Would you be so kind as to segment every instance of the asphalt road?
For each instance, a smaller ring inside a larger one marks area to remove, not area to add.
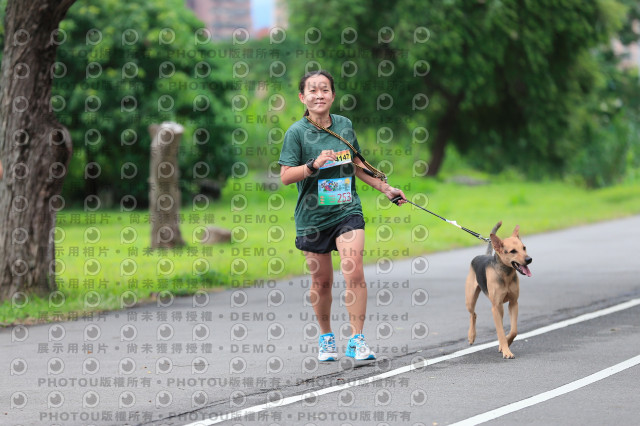
[[[154,424],[159,425],[211,424],[219,420],[228,425],[275,424],[279,425],[338,424],[440,425],[466,421],[493,424],[636,424],[640,408],[640,364],[640,305],[631,306],[640,298],[640,265],[634,257],[640,252],[640,216],[534,236],[520,232],[532,258],[532,278],[521,277],[519,338],[511,347],[517,359],[504,361],[498,351],[489,302],[482,295],[478,303],[477,343],[469,349],[466,339],[468,316],[464,304],[464,281],[470,259],[484,251],[484,245],[404,261],[384,260],[366,268],[370,300],[365,335],[379,356],[376,362],[355,363],[343,356],[337,363],[316,363],[318,330],[307,302],[308,277],[180,299],[163,299],[161,306],[149,305],[71,322],[0,330],[0,353],[4,386],[0,390],[0,424],[14,425]],[[342,295],[344,284],[336,273],[333,326],[341,353],[345,350],[348,323]],[[594,312],[602,315],[549,331],[542,328]],[[632,301],[615,312],[600,311]],[[252,414],[234,417],[241,409]]]

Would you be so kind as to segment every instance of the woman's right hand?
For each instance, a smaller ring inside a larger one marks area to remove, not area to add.
[[[313,166],[314,164],[314,168],[319,169],[326,164],[329,160],[335,161],[337,158],[335,151],[331,150],[323,150],[320,154],[315,160]]]

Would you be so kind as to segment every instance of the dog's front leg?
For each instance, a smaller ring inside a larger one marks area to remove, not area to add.
[[[516,358],[511,352],[508,345],[504,330],[503,321],[504,310],[501,302],[496,303],[492,303],[492,312],[496,329],[498,339],[499,343],[499,351],[503,354],[503,358]]]
[[[481,290],[476,281],[476,275],[472,268],[467,276],[465,295],[467,309],[470,315],[470,319],[468,337],[469,344],[473,344],[476,337],[476,320],[477,316],[475,312],[476,304]]]
[[[507,342],[508,346],[512,346],[511,345],[518,333],[517,326],[518,308],[518,304],[517,300],[511,300],[509,303],[509,308],[510,324],[511,326],[509,334],[507,336]]]

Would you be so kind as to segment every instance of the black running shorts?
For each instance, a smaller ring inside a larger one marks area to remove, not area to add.
[[[334,226],[326,229],[302,236],[296,237],[295,244],[298,249],[309,252],[318,253],[329,253],[332,251],[337,251],[336,238],[341,235],[356,229],[364,229],[365,225],[364,218],[360,215],[355,214],[347,217],[341,222]]]

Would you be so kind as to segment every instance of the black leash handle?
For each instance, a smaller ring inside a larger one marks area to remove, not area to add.
[[[490,242],[491,240],[482,236],[482,235],[471,230],[465,227],[459,225],[453,221],[450,221],[443,217],[408,200],[404,198],[404,201],[409,203],[441,219],[442,220],[455,226],[472,235],[477,238],[482,240],[486,242]],[[399,205],[399,201],[403,199],[402,196],[397,196],[390,200],[393,204]]]
[[[393,203],[397,205],[399,205],[399,202],[402,198],[403,197],[399,195],[390,200]],[[409,202],[408,200],[405,201]]]
[[[361,168],[362,171],[368,175],[372,177],[377,178],[377,176],[370,170],[366,168]],[[353,163],[354,165],[356,164],[354,163]]]

